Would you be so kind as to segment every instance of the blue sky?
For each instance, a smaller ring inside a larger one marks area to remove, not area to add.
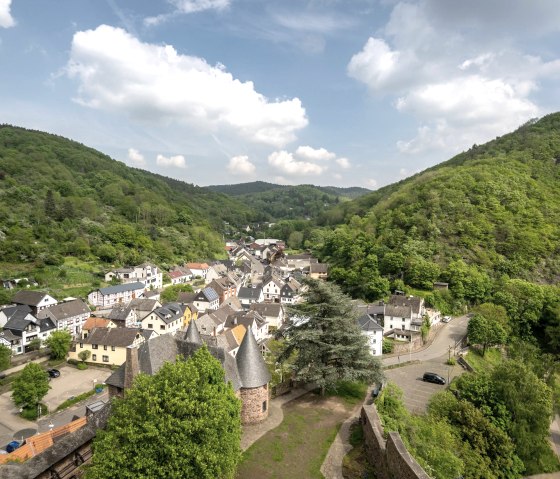
[[[482,143],[510,131],[526,121],[560,109],[560,8],[556,0],[297,0],[87,0],[0,0],[0,122],[56,133],[95,148],[127,164],[199,185],[237,183],[258,180],[287,184],[310,184],[375,188],[391,183],[445,160],[476,143]]]

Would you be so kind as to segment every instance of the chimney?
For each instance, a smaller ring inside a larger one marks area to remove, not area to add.
[[[129,345],[126,350],[126,358],[124,376],[124,388],[129,389],[132,385],[134,379],[136,375],[140,372],[138,354],[138,349],[136,345]]]

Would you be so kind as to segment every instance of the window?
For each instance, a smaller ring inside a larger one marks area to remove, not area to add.
[[[98,345],[96,344],[92,344],[92,349],[96,350],[98,349]]]
[[[263,401],[262,406],[262,412],[266,412],[267,408],[267,401]]]
[[[109,362],[109,356],[105,355],[102,356],[102,361],[105,362]]]
[[[106,352],[107,349],[107,345],[104,345],[103,348]]]
[[[160,330],[165,330],[165,325],[160,325]]]
[[[97,355],[95,354],[92,355],[92,360],[95,361],[97,360]]]
[[[115,351],[115,346],[111,346],[111,351]]]
[[[153,329],[153,324],[149,323],[148,325],[148,329]]]

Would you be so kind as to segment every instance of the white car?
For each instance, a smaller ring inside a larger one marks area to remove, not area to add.
[[[444,319],[443,317],[442,322],[446,323],[450,322],[452,318],[449,316],[444,316]]]

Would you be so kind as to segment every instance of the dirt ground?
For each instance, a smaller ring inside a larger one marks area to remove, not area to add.
[[[326,454],[340,426],[352,410],[352,406],[344,404],[343,400],[336,398],[323,398],[313,393],[309,393],[304,396],[287,404],[284,408],[284,420],[281,425],[266,434],[247,450],[238,469],[237,479],[293,479],[322,478],[320,468]]]

